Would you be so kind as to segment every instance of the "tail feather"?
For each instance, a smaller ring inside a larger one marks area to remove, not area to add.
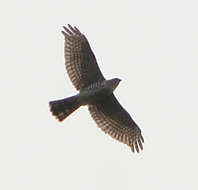
[[[78,101],[78,97],[77,96],[74,96],[60,100],[53,101],[49,102],[50,108],[50,110],[55,117],[60,121],[62,121],[73,112],[80,107],[80,105]]]

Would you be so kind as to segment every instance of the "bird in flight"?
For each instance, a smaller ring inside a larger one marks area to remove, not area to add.
[[[64,50],[65,56],[65,63],[67,72],[71,81],[79,93],[71,97],[59,100],[51,101],[49,102],[50,110],[55,117],[60,121],[62,121],[81,106],[87,105],[90,113],[93,119],[96,123],[98,127],[115,139],[129,146],[133,152],[138,152],[143,149],[143,145],[144,140],[139,127],[131,117],[127,111],[122,107],[114,95],[113,92],[120,82],[122,80],[115,78],[108,80],[105,79],[99,68],[94,54],[92,50],[86,37],[77,28],[72,26],[68,24],[68,27],[63,26],[64,30],[63,29],[62,33],[65,39],[65,46]]]

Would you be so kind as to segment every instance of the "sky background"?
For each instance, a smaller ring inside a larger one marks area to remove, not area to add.
[[[170,0],[163,1],[155,0],[85,0],[81,1],[71,0],[59,0],[55,1],[45,0],[20,0],[22,1],[10,0],[1,3],[0,12],[1,29],[0,34],[0,61],[1,67],[0,72],[1,96],[0,143],[0,189],[5,190],[19,189],[24,190],[63,190],[67,189],[106,190],[112,189],[117,190],[145,189],[160,190],[174,189],[187,190],[198,190],[197,176],[198,166],[198,116],[198,92],[197,88],[198,78],[198,26],[197,22],[198,14],[198,1]],[[123,79],[114,94],[139,125],[145,140],[144,149],[140,154],[133,154],[129,147],[118,142],[102,132],[91,118],[86,107],[82,107],[60,124],[49,112],[48,101],[70,96],[77,93],[67,76],[64,63],[64,39],[61,33],[62,26],[69,23],[76,26],[86,35],[95,54],[101,70],[107,79],[117,77]]]

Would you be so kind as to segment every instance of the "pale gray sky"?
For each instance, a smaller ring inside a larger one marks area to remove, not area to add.
[[[24,190],[63,190],[67,189],[106,190],[112,189],[117,190],[146,189],[159,190],[175,189],[184,190],[188,189],[193,190],[198,189],[197,178],[198,164],[198,116],[198,92],[197,88],[198,78],[198,21],[197,1],[171,0],[162,1],[156,0],[85,0],[81,1],[71,0],[44,1],[38,0],[31,1],[27,0],[8,0],[1,4],[0,13],[1,29],[0,34],[1,67],[0,71],[1,93],[0,148],[0,189],[5,190],[19,189]],[[60,124],[49,112],[48,101],[66,97],[77,93],[65,72],[63,48],[64,40],[61,32],[62,26],[69,23],[76,26],[86,35],[95,54],[100,67],[106,78],[117,77],[123,79],[115,93],[121,103],[128,111],[141,128],[145,140],[144,149],[140,154],[133,154],[129,147],[116,141],[102,132],[91,118],[85,106],[81,108]]]

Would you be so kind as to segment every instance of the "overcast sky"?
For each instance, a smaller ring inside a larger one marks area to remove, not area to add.
[[[0,81],[1,85],[0,154],[0,189],[5,190],[19,189],[24,190],[74,190],[78,189],[87,190],[119,190],[144,189],[161,190],[173,189],[186,190],[197,190],[198,152],[198,103],[197,99],[198,95],[197,85],[198,81],[198,16],[198,1],[170,0],[163,1],[155,0],[84,0],[80,1],[72,0],[59,0],[55,1],[45,0],[20,0],[22,1],[8,0],[1,4],[0,11],[1,30],[0,41]],[[101,70],[107,79],[117,77],[123,79],[115,92],[116,96],[140,127],[145,140],[144,149],[140,154],[133,154],[129,147],[118,142],[102,132],[91,118],[86,107],[82,107],[60,124],[49,112],[48,101],[72,96],[77,92],[71,83],[66,73],[64,62],[64,39],[61,33],[62,26],[68,23],[77,27],[86,35],[95,54]]]

